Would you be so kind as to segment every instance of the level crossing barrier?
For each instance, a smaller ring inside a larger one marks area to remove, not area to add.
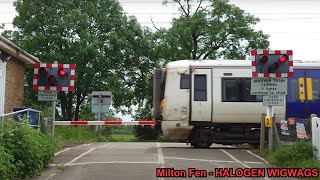
[[[115,121],[89,121],[85,120],[71,121],[55,121],[54,125],[109,125],[113,126],[114,125],[118,126],[125,125],[125,126],[130,125],[142,125],[140,126],[148,125],[153,126],[157,123],[156,122],[154,119],[150,121]]]

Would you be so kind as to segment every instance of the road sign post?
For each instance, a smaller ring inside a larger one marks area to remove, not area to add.
[[[273,110],[273,106],[284,106],[284,97],[287,93],[287,77],[293,77],[293,54],[292,50],[252,50],[251,53],[252,68],[251,91],[251,95],[263,95],[263,105],[267,107],[267,115],[265,119],[265,123],[266,127],[269,127],[269,150],[272,151],[273,147],[273,128],[277,128],[273,126],[273,120],[274,114]]]
[[[111,104],[111,99],[112,99],[111,95],[112,95],[110,91],[93,91],[92,94],[92,111],[93,113],[97,113],[97,120],[100,121],[101,121],[101,114],[103,113],[107,113]],[[101,136],[101,126],[99,125],[95,127],[98,134],[100,140]]]

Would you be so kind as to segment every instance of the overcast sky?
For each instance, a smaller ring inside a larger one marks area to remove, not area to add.
[[[320,61],[320,0],[231,0],[229,1],[247,12],[252,14],[261,19],[261,22],[256,27],[257,30],[261,30],[270,35],[270,49],[278,50],[284,50],[289,49],[293,50],[293,56],[294,60],[303,60]],[[177,6],[170,4],[166,6],[162,5],[161,0],[119,0],[125,12],[129,14],[137,17],[139,22],[144,26],[148,26],[153,28],[150,18],[151,16],[157,27],[169,28],[171,19],[178,15]],[[0,0],[0,23],[5,23],[7,29],[12,29],[12,20],[16,13],[14,8],[12,5],[13,0]]]
[[[319,51],[320,45],[318,45],[320,41],[320,0],[230,0],[230,2],[235,4],[247,12],[252,14],[261,19],[261,22],[255,27],[260,30],[261,30],[270,35],[270,49],[292,49],[294,53],[293,58],[297,60],[316,60],[320,61],[320,56]],[[157,27],[169,28],[172,17],[177,16],[177,6],[170,4],[166,6],[162,5],[162,0],[119,0],[126,13],[136,16],[141,24],[153,28],[150,17],[152,17]],[[12,5],[13,0],[0,0],[0,22],[5,23],[7,28],[12,29],[11,21],[16,14],[14,7]]]

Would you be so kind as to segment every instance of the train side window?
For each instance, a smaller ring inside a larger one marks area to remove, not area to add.
[[[320,99],[320,79],[312,79],[312,85],[313,91],[312,89],[313,95],[313,100],[319,101]]]
[[[239,97],[240,90],[239,81],[236,79],[223,79],[223,98],[222,98],[224,102],[236,102],[240,100]]]
[[[289,102],[295,102],[299,101],[299,86],[298,79],[291,79],[290,81],[291,97],[289,100],[288,98]]]
[[[249,78],[223,78],[222,81],[222,102],[262,102],[262,96],[259,96],[251,95],[251,79]]]
[[[180,83],[180,89],[190,89],[190,74],[181,74]]]
[[[241,98],[243,102],[262,102],[263,100],[263,96],[259,95],[251,95],[251,78],[244,78],[243,80],[242,78],[241,84],[242,90],[242,94]]]
[[[194,101],[207,101],[207,79],[205,74],[198,74],[194,75]]]

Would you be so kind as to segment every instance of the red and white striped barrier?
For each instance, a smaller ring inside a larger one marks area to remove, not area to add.
[[[154,126],[156,123],[156,121],[55,121],[55,125],[149,125]]]

